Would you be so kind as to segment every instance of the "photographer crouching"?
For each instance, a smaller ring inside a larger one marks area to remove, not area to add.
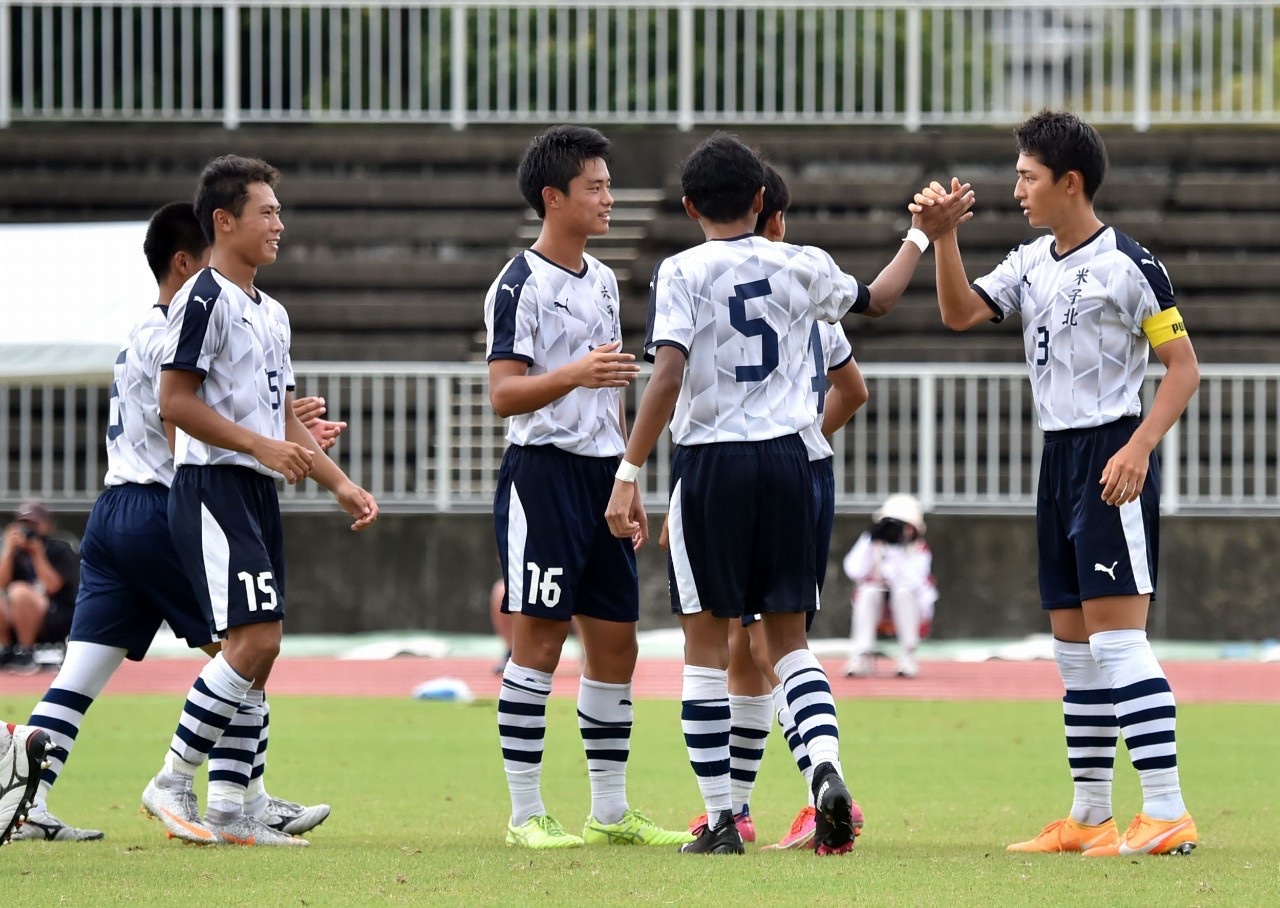
[[[14,521],[4,531],[0,566],[0,667],[17,674],[33,674],[41,670],[33,655],[37,642],[63,642],[69,632],[78,588],[78,557],[70,543],[53,535],[54,521],[49,508],[38,502],[27,502],[18,507]]]

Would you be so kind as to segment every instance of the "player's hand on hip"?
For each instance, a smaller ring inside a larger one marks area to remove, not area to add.
[[[633,354],[619,352],[622,341],[614,341],[595,348],[585,357],[579,360],[579,370],[577,383],[579,387],[594,388],[627,387],[640,371]]]
[[[950,192],[935,180],[916,195],[909,209],[912,213],[912,226],[924,231],[932,242],[949,233],[973,217],[972,208],[975,202],[975,195],[970,185],[953,177]]]
[[[352,482],[347,482],[336,490],[334,494],[337,501],[344,510],[355,519],[350,528],[354,531],[359,531],[365,529],[378,519],[379,511],[377,502],[370,493]]]
[[[1150,452],[1142,450],[1141,444],[1136,446],[1131,441],[1109,459],[1103,470],[1099,481],[1102,486],[1101,498],[1108,505],[1119,506],[1137,500],[1141,494],[1147,476]]]
[[[633,538],[640,530],[639,524],[633,517],[635,500],[638,496],[635,482],[625,482],[621,480],[615,480],[609,501],[604,514],[612,535],[619,538]],[[647,538],[647,518],[644,532]]]
[[[258,451],[254,453],[255,458],[264,466],[282,475],[288,483],[293,484],[300,481],[310,474],[314,453],[304,446],[290,441],[270,439],[266,439]]]

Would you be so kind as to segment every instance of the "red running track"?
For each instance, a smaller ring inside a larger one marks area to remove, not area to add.
[[[496,698],[500,684],[492,660],[405,657],[379,661],[297,658],[284,658],[274,667],[269,686],[274,695],[409,696],[415,685],[434,678],[451,677],[465,681],[477,698]],[[956,700],[987,699],[1021,700],[1061,698],[1062,690],[1055,664],[1049,661],[960,663],[954,662],[922,662],[919,678],[907,680],[884,675],[859,680],[841,677],[842,660],[828,660],[824,663],[836,696]],[[1167,662],[1165,668],[1179,702],[1237,702],[1280,703],[1280,663],[1224,662]],[[190,686],[202,663],[188,659],[156,659],[141,663],[126,663],[108,685],[107,694],[182,693]],[[675,699],[680,695],[681,662],[669,660],[641,660],[634,678],[634,692],[636,696]],[[50,672],[28,677],[0,673],[0,694],[40,696],[54,678]],[[555,696],[576,696],[579,667],[575,660],[567,660],[556,673]],[[882,661],[881,666],[887,671],[891,663]]]

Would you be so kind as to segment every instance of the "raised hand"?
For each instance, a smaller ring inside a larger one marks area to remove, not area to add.
[[[621,349],[621,340],[598,346],[576,363],[578,370],[576,383],[579,387],[594,388],[627,387],[640,371],[633,354],[617,352]]]
[[[950,192],[935,180],[914,195],[913,202],[907,206],[912,215],[912,226],[923,230],[932,242],[953,231],[960,225],[973,217],[972,207],[975,201],[975,196],[970,184],[964,183],[953,177]]]

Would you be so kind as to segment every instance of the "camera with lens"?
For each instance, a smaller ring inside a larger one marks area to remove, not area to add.
[[[37,530],[32,526],[23,524],[19,529],[21,534],[24,539],[29,541],[36,538],[38,534]]]

